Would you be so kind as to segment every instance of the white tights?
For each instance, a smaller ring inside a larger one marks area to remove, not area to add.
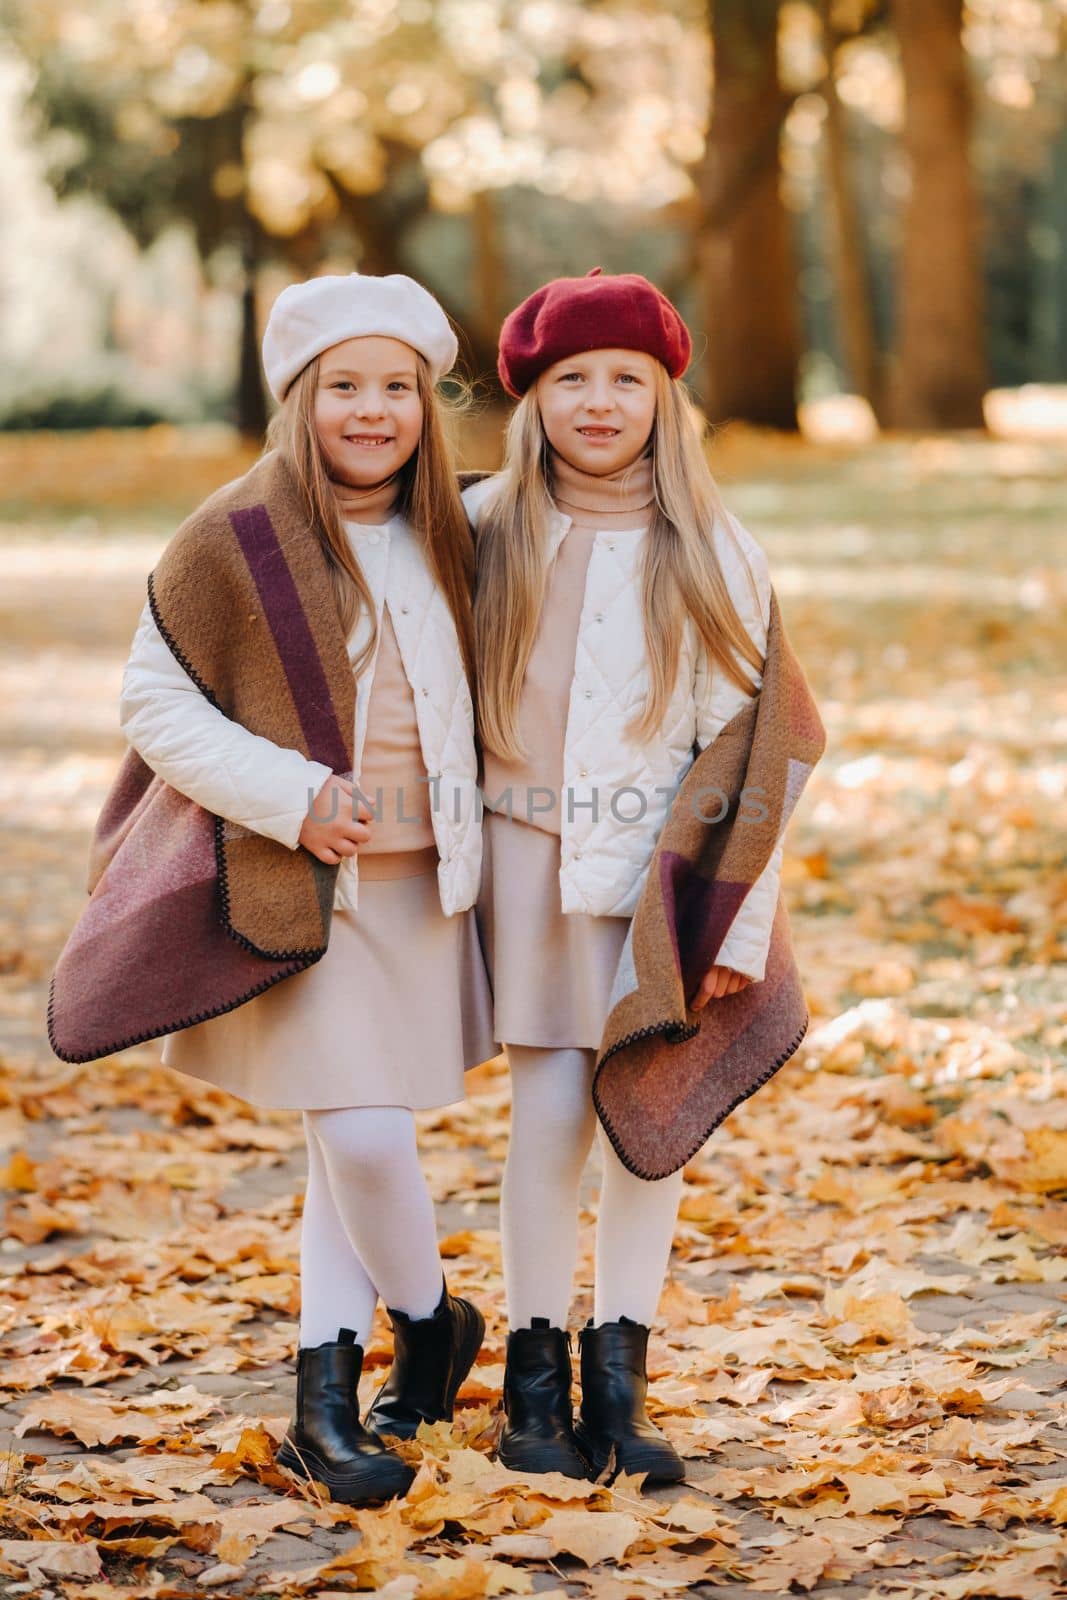
[[[354,1328],[359,1344],[367,1342],[379,1294],[389,1308],[420,1318],[432,1315],[440,1299],[443,1279],[433,1205],[419,1161],[414,1115],[401,1107],[359,1107],[303,1113],[309,1165],[301,1241],[301,1347],[336,1340],[340,1327]]]
[[[647,1326],[653,1322],[667,1266],[683,1180],[681,1171],[653,1183],[634,1176],[622,1164],[599,1125],[590,1091],[597,1052],[586,1049],[547,1049],[508,1045],[512,1088],[512,1125],[501,1195],[501,1234],[510,1327],[527,1327],[534,1316],[547,1317],[552,1326],[566,1327],[577,1255],[579,1189],[584,1166],[597,1131],[603,1172],[597,1224],[594,1320],[597,1325],[626,1316]]]

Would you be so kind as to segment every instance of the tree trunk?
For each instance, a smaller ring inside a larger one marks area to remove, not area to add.
[[[260,368],[260,344],[256,300],[258,255],[257,244],[257,227],[253,219],[248,218],[243,254],[244,280],[241,296],[241,311],[239,367],[236,401],[236,425],[243,436],[257,441],[262,439],[267,424],[267,409]]]
[[[835,283],[841,342],[851,389],[866,398],[880,426],[886,423],[885,371],[875,332],[872,310],[872,290],[864,242],[864,226],[850,170],[845,114],[836,86],[834,60],[836,50],[841,41],[833,29],[828,16],[830,0],[820,0],[827,68],[822,94],[827,108],[826,132],[827,176],[833,241],[831,269]]]
[[[1049,150],[1047,174],[1037,195],[1034,214],[1035,235],[1040,247],[1035,251],[1031,313],[1027,355],[1030,377],[1039,382],[1062,383],[1067,380],[1067,220],[1067,129],[1066,125],[1052,142]]]
[[[707,410],[713,420],[736,418],[787,430],[796,429],[796,381],[800,349],[792,229],[779,192],[779,143],[787,102],[779,88],[777,72],[778,0],[709,0],[709,22],[714,48],[713,112],[699,183],[701,198],[700,248],[707,333]]]
[[[961,36],[963,0],[892,0],[891,10],[900,49],[906,96],[904,142],[910,165],[910,192],[905,206],[898,283],[897,367],[893,387],[894,424],[908,428],[982,427],[982,399],[988,382],[978,200],[970,163],[972,106],[967,64]]]
[[[497,211],[494,194],[479,190],[472,198],[471,221],[475,307],[468,319],[467,334],[470,361],[474,372],[499,398],[503,398],[503,389],[497,385],[496,366],[499,331],[508,307],[505,303],[506,271],[501,257]]]
[[[391,218],[379,203],[377,195],[368,198],[360,197],[362,203],[354,209],[360,249],[357,271],[370,275],[383,276],[401,273],[403,269],[400,235]]]

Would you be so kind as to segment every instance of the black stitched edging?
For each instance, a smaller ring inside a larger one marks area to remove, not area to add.
[[[231,921],[229,880],[224,848],[224,820],[213,813],[214,829],[214,848],[217,880],[221,899],[220,922],[226,934],[249,953],[270,961],[285,961],[302,960],[306,965],[320,958],[325,951],[325,946],[316,954],[311,954],[305,949],[271,951],[258,946],[234,928]],[[161,619],[154,590],[154,574],[150,572],[147,582],[149,605],[158,630],[177,661],[206,699],[219,711],[223,709],[214,693],[196,671]]]
[[[236,1000],[217,1008],[202,1011],[180,1021],[156,1026],[149,1030],[117,1041],[98,1051],[86,1054],[70,1054],[58,1048],[54,1027],[55,987],[55,972],[50,981],[47,1015],[47,1028],[50,1045],[55,1055],[68,1063],[81,1064],[102,1058],[113,1053],[192,1026],[234,1010],[279,982],[305,969],[321,959],[325,952],[324,948],[300,959],[288,970],[275,974],[254,986]]]
[[[214,693],[196,671],[162,620],[159,611],[154,589],[154,573],[149,573],[147,584],[149,604],[154,621],[162,637],[177,660],[200,691],[216,709],[223,710]]]
[[[603,1108],[597,1093],[597,1083],[602,1068],[618,1050],[640,1039],[666,1032],[672,1025],[668,1023],[653,1026],[626,1036],[604,1058],[597,1069],[593,1084],[592,1093],[597,1114],[619,1159],[630,1172],[646,1181],[659,1181],[684,1167],[697,1153],[715,1130],[733,1110],[765,1084],[796,1051],[805,1036],[811,1017],[806,1014],[799,1031],[784,1051],[752,1085],[736,1097],[710,1125],[694,1144],[687,1155],[671,1167],[668,1172],[653,1173],[642,1170],[627,1156],[615,1127]],[[692,1038],[699,1029],[699,1024],[684,1035],[685,1039]]]
[[[235,929],[231,921],[229,879],[224,847],[224,819],[214,815],[214,840],[217,883],[220,895],[220,922],[227,935],[235,942],[250,953],[268,960],[279,961],[301,960],[308,955],[307,949],[298,948],[276,952],[263,949]],[[311,959],[319,959],[326,949],[326,945]],[[339,867],[332,869],[336,878]]]
[[[686,1042],[694,1037],[700,1030],[700,1024],[687,1024],[683,1022],[666,1021],[633,1032],[620,1038],[603,1057],[598,1066],[598,1070],[620,1050],[643,1039],[658,1035],[666,1036],[672,1045]]]

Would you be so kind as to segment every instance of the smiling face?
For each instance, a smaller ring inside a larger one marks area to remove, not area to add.
[[[356,488],[370,487],[388,478],[409,460],[419,443],[424,412],[419,392],[416,353],[409,345],[385,335],[352,338],[327,349],[321,357],[314,403],[315,428],[333,478]]]
[[[535,390],[545,432],[552,447],[572,466],[601,477],[627,466],[641,455],[651,435],[656,408],[655,358],[643,352],[620,349],[599,349],[560,360],[540,375]]]

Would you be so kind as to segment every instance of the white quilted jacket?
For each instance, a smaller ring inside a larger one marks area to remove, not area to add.
[[[646,700],[649,682],[641,607],[640,570],[645,530],[601,530],[596,537],[587,573],[565,738],[560,880],[562,912],[630,917],[635,911],[654,848],[670,805],[671,792],[681,782],[698,752],[706,748],[746,701],[746,694],[721,674],[711,674],[693,622],[685,621],[677,682],[662,726],[655,738],[642,746],[625,737],[625,725]],[[734,603],[761,656],[765,654],[770,612],[770,576],[764,551],[735,517],[713,529],[717,554]],[[780,883],[782,840],[746,898],[719,954],[718,963],[760,981],[763,977]],[[468,514],[474,527],[499,478],[489,477],[463,491]],[[550,564],[572,520],[556,511],[545,556]],[[756,693],[763,680],[745,663],[739,663]],[[599,790],[597,816],[592,805],[594,790]]]
[[[469,909],[477,898],[481,869],[481,833],[472,703],[451,614],[427,567],[415,534],[399,516],[379,527],[350,523],[345,526],[373,594],[379,622],[387,602],[405,671],[412,686],[423,757],[430,779],[432,825],[439,854],[438,880],[442,909],[449,915]],[[210,811],[295,849],[308,805],[331,774],[331,768],[252,733],[210,704],[171,653],[145,604],[123,678],[119,717],[126,739],[164,780]],[[361,770],[375,660],[356,682],[355,775]],[[335,908],[355,911],[358,897],[358,855],[344,860],[337,874]],[[349,657],[354,661],[369,632],[369,618],[364,614],[348,642]]]

